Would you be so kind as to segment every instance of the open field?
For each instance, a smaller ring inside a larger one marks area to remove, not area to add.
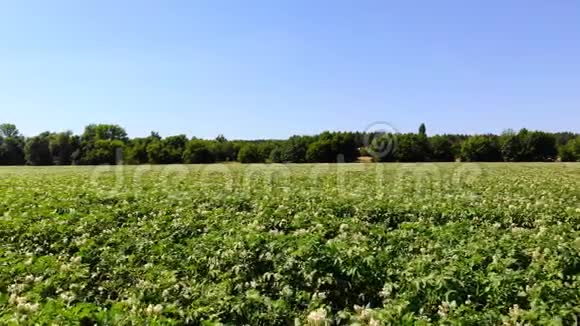
[[[98,324],[201,324],[224,323],[262,325],[310,324],[315,325],[359,323],[363,325],[451,323],[472,325],[493,324],[573,324],[580,316],[580,164],[461,164],[197,165],[86,167],[0,167],[0,324],[14,323]]]

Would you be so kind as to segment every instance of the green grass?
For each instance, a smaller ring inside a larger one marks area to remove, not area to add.
[[[468,324],[573,324],[580,314],[580,164],[446,164],[236,165],[77,167],[0,167],[0,324],[145,324],[183,324],[218,323],[262,325],[313,324]]]

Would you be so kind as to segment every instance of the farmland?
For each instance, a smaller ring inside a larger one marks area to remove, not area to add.
[[[0,167],[0,324],[218,324],[284,325],[291,324],[329,325],[357,323],[363,325],[400,324],[573,324],[580,316],[580,163],[491,163],[399,164],[369,164],[240,165],[234,164],[197,165],[68,167]]]

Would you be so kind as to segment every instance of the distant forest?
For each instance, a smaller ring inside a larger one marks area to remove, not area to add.
[[[71,132],[45,132],[33,137],[24,137],[14,124],[0,124],[0,165],[67,165],[208,163],[237,161],[243,163],[320,163],[369,161],[382,162],[449,162],[459,160],[469,162],[523,162],[580,161],[580,135],[572,132],[550,133],[523,129],[517,132],[509,130],[499,135],[428,135],[426,126],[422,124],[416,133],[401,133],[394,134],[358,132],[325,132],[312,136],[293,136],[285,140],[229,140],[221,135],[212,140],[189,138],[183,134],[164,138],[155,132],[144,138],[129,138],[122,126],[106,124],[94,124],[87,126],[81,135],[76,135]]]

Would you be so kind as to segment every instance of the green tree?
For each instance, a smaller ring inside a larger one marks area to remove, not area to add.
[[[145,164],[149,162],[147,151],[147,147],[150,142],[148,138],[136,138],[131,140],[126,148],[126,155],[127,163],[132,164]]]
[[[556,138],[556,143],[558,147],[565,145],[570,141],[576,138],[576,137],[580,137],[580,135],[576,134],[572,132],[557,132],[552,135]]]
[[[522,158],[523,147],[519,135],[510,130],[504,132],[500,138],[500,144],[501,148],[500,148],[503,160],[507,162],[519,162]]]
[[[216,138],[216,142],[220,143],[224,143],[228,141],[227,140],[226,138],[223,134],[219,134]]]
[[[340,132],[338,133],[334,133],[331,140],[332,148],[334,152],[334,158],[333,162],[336,162],[339,155],[342,155],[343,162],[353,162],[357,160],[359,156],[359,152],[358,147],[354,133],[344,132]]]
[[[15,125],[11,124],[0,124],[0,165],[21,165],[25,163],[25,155],[24,150],[25,142],[24,137],[21,136],[18,130]]]
[[[429,144],[427,139],[423,136],[415,134],[399,134],[397,140],[397,145],[394,154],[395,160],[399,162],[423,162],[428,160],[429,156]]]
[[[580,162],[580,137],[570,140],[566,144],[559,147],[559,155],[561,160],[567,162]]]
[[[154,140],[147,145],[146,150],[149,163],[156,164],[163,164],[167,163],[168,152],[166,147],[164,145],[161,140]]]
[[[308,147],[313,140],[312,137],[304,136],[291,136],[287,141],[283,147],[282,161],[287,162],[298,163],[302,163],[306,162],[306,154]]]
[[[355,135],[354,133],[346,132],[333,132],[325,131],[319,135],[311,138],[306,153],[306,161],[311,162],[352,162],[358,160],[359,152]]]
[[[211,147],[211,149],[215,156],[216,161],[220,162],[235,161],[237,156],[236,151],[232,142],[226,141],[222,142],[218,141],[213,141]]]
[[[125,147],[129,140],[126,131],[121,127],[117,125],[105,124],[93,124],[86,127],[81,139],[81,156],[79,160],[81,164],[90,164],[94,165],[103,164],[116,164],[120,158],[118,154],[123,152]]]
[[[430,156],[430,161],[443,162],[455,161],[455,155],[453,147],[453,141],[450,136],[444,135],[437,135],[429,138],[429,143],[431,158]]]
[[[186,163],[192,164],[211,163],[215,162],[215,157],[212,151],[210,146],[207,141],[197,139],[193,139],[187,143],[183,155],[183,161]]]
[[[177,136],[171,136],[161,140],[153,138],[151,142],[149,142],[146,148],[148,160],[150,163],[159,164],[168,164],[183,163],[183,154],[188,140],[185,135],[179,135]]]
[[[111,124],[92,124],[85,127],[85,130],[82,136],[83,141],[108,140],[117,140],[127,142],[128,138],[125,129],[117,125]]]
[[[57,165],[70,165],[73,161],[73,153],[77,150],[79,145],[71,131],[65,131],[67,132],[55,133],[50,135],[49,140],[49,147],[52,158],[53,163]]]
[[[552,161],[556,159],[557,153],[556,138],[552,135],[541,131],[529,132],[527,131],[520,134],[520,141],[522,142],[523,146],[522,160],[529,161]]]
[[[53,160],[52,155],[50,149],[50,134],[48,131],[37,136],[27,139],[24,150],[27,164],[32,165],[53,165]]]
[[[395,153],[398,147],[398,142],[399,134],[387,133],[380,133],[376,132],[374,133],[370,133],[366,136],[369,142],[370,143],[365,150],[368,154],[372,156],[375,161],[384,162],[391,162],[395,161]]]
[[[258,150],[259,158],[259,162],[263,163],[269,160],[270,155],[272,151],[276,146],[277,148],[277,144],[271,141],[259,141],[254,144],[257,146]]]
[[[17,138],[21,136],[18,129],[17,128],[14,124],[4,123],[5,124],[0,124],[0,137],[5,138]]]
[[[259,147],[256,145],[251,143],[247,143],[241,147],[238,153],[237,160],[242,163],[259,163],[263,162],[262,157],[261,158]]]
[[[273,163],[283,163],[283,154],[284,156],[283,150],[281,146],[277,146],[271,150],[269,157],[269,161]]]
[[[426,131],[426,127],[424,123],[422,123],[419,128],[418,134],[423,137],[426,137],[427,136]]]
[[[86,153],[83,158],[83,163],[92,165],[107,164],[113,165],[119,163],[118,161],[121,159],[120,155],[123,151],[125,144],[122,140],[116,140],[100,139],[95,141],[92,145],[91,150]]]
[[[164,161],[168,164],[183,163],[183,153],[188,142],[188,139],[186,135],[177,135],[175,136],[171,136],[166,138],[162,140],[162,144],[165,149],[166,157]]]
[[[152,131],[148,137],[140,138],[135,138],[130,140],[126,148],[126,159],[129,164],[145,164],[150,162],[149,157],[147,152],[147,148],[150,143],[161,140],[161,138],[157,132]]]
[[[487,135],[479,135],[470,137],[465,141],[463,143],[461,151],[461,156],[462,160],[466,161],[471,162],[501,161],[501,153],[499,144],[495,136]]]
[[[309,144],[306,155],[306,159],[308,162],[319,163],[331,163],[337,161],[337,157],[336,152],[333,148],[331,141],[327,140],[319,140]]]

